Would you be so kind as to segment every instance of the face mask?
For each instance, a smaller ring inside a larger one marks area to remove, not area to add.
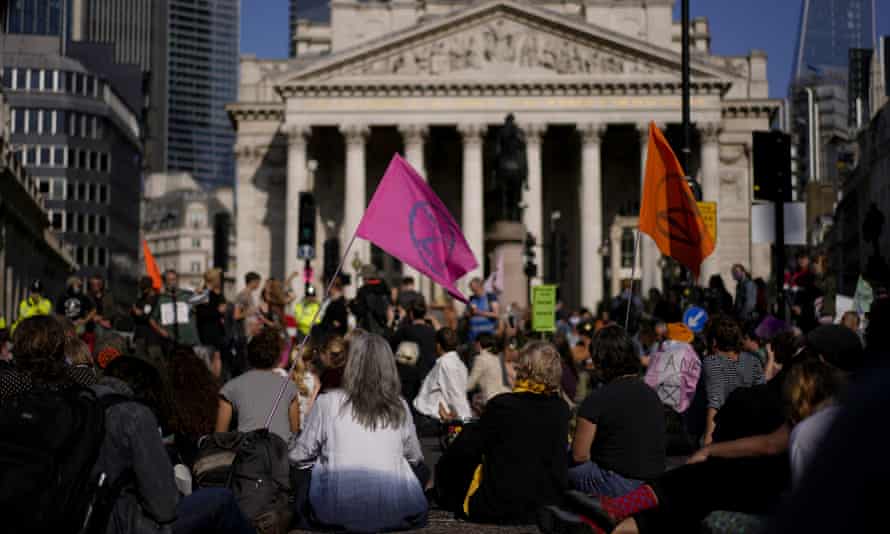
[[[82,290],[81,287],[77,286],[73,286],[75,287],[72,287],[71,291],[74,295],[78,295],[81,294]]]
[[[574,327],[580,322],[580,317],[574,316],[569,318],[569,324]]]

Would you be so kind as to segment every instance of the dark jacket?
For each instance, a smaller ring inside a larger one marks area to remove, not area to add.
[[[390,304],[390,291],[385,281],[372,279],[367,281],[357,292],[355,299],[351,302],[351,311],[355,315],[358,327],[373,333],[388,337],[389,332],[387,312]]]
[[[106,433],[93,474],[105,473],[108,481],[112,483],[128,470],[132,470],[134,482],[126,487],[118,499],[106,532],[110,534],[154,534],[168,531],[176,516],[178,493],[175,483],[173,469],[161,439],[156,418],[148,407],[135,401],[117,404],[107,409],[106,416]],[[92,388],[97,395],[120,394],[132,397],[132,390],[122,381],[106,377],[102,382]]]

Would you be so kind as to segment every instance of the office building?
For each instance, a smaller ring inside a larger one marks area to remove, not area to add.
[[[239,27],[240,9],[238,0],[169,0],[169,54],[168,72],[169,80],[168,103],[167,169],[171,172],[188,172],[201,184],[206,186],[229,185],[234,184],[234,131],[225,110],[225,105],[236,100],[238,88]]]
[[[203,188],[187,173],[156,173],[146,177],[143,201],[143,235],[161,270],[174,269],[179,273],[180,285],[194,289],[202,288],[204,271],[214,267],[214,221],[217,213],[226,213],[231,219],[233,208],[233,189],[229,187],[220,187],[210,190]],[[234,281],[233,273],[236,267],[231,253],[235,251],[234,230],[230,224],[229,247],[230,255],[226,281],[227,289],[231,291]]]
[[[123,302],[129,297],[138,274],[139,204],[142,171],[140,115],[134,105],[140,101],[141,76],[138,66],[115,65],[111,46],[91,43],[68,43],[67,56],[62,53],[62,39],[56,36],[9,34],[1,36],[3,81],[10,105],[10,145],[17,159],[33,177],[44,199],[51,227],[79,267],[82,276],[99,275],[105,277]]]

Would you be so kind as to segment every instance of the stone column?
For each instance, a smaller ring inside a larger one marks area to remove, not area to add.
[[[343,223],[341,230],[341,240],[344,252],[355,232],[367,206],[366,179],[366,158],[365,149],[370,130],[367,125],[359,124],[350,124],[339,127],[344,136],[346,147],[345,195]],[[368,243],[357,238],[344,264],[350,267],[356,255],[364,265],[370,261],[370,248]],[[359,283],[356,279],[353,288]]]
[[[539,275],[531,280],[532,285],[540,284],[543,273],[544,259],[541,246],[545,242],[543,212],[543,195],[541,145],[543,136],[547,128],[547,124],[528,124],[522,126],[526,140],[528,179],[528,190],[523,192],[523,203],[525,207],[523,214],[523,221],[526,231],[534,236],[539,246],[537,252],[539,267]]]
[[[606,130],[606,125],[599,123],[586,123],[577,125],[582,138],[581,164],[580,211],[581,241],[580,253],[581,265],[581,304],[594,311],[604,296],[603,279],[603,258],[600,252],[603,235],[602,185],[601,166],[601,142]]]
[[[484,195],[483,172],[483,156],[482,151],[483,137],[486,127],[481,124],[461,124],[458,128],[463,140],[463,176],[462,199],[462,229],[469,245],[480,266],[466,275],[464,287],[468,287],[468,282],[474,277],[482,277],[484,273],[483,269],[484,261]]]
[[[410,165],[425,179],[427,179],[425,166],[424,145],[428,132],[428,127],[424,125],[409,124],[411,125],[400,125],[398,129],[404,139],[405,158]],[[417,291],[428,298],[432,298],[429,292],[429,281],[421,273],[409,266],[403,263],[402,268],[403,276],[410,276],[414,278]]]
[[[642,296],[646,296],[649,289],[653,288],[662,289],[662,272],[660,265],[661,253],[654,241],[648,235],[642,234],[640,245],[640,262],[642,269],[640,275],[642,288]],[[642,194],[648,148],[649,122],[644,122],[637,125],[640,141],[640,190]]]
[[[700,176],[703,200],[717,203],[719,213],[720,206],[719,151],[719,136],[721,132],[721,124],[717,122],[702,124],[700,128],[701,150],[701,171]],[[718,254],[719,248],[715,248],[714,253],[704,262],[700,283],[706,284],[711,275],[719,274],[720,268]],[[716,240],[717,236],[713,236]]]
[[[261,211],[256,201],[256,187],[254,180],[257,165],[260,160],[258,150],[254,147],[243,145],[236,145],[234,150],[236,161],[236,185],[237,207],[235,215],[236,230],[238,237],[236,245],[236,284],[242,284],[245,274],[251,271],[264,272],[268,272],[268,268],[264,271],[258,264],[259,257],[257,247],[257,238],[259,222],[257,214]],[[266,260],[268,265],[268,254]]]
[[[307,125],[294,125],[287,129],[288,143],[286,190],[285,237],[285,265],[285,277],[297,271],[300,265],[297,256],[298,251],[299,207],[299,193],[308,189],[307,149],[307,137],[311,131]]]

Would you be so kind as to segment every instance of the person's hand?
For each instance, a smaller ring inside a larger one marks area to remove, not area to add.
[[[695,464],[705,462],[709,457],[709,451],[708,447],[704,447],[693,454],[687,461],[687,465],[691,464]]]
[[[455,420],[459,418],[456,411],[450,411],[441,401],[439,404],[439,418],[443,421]]]

